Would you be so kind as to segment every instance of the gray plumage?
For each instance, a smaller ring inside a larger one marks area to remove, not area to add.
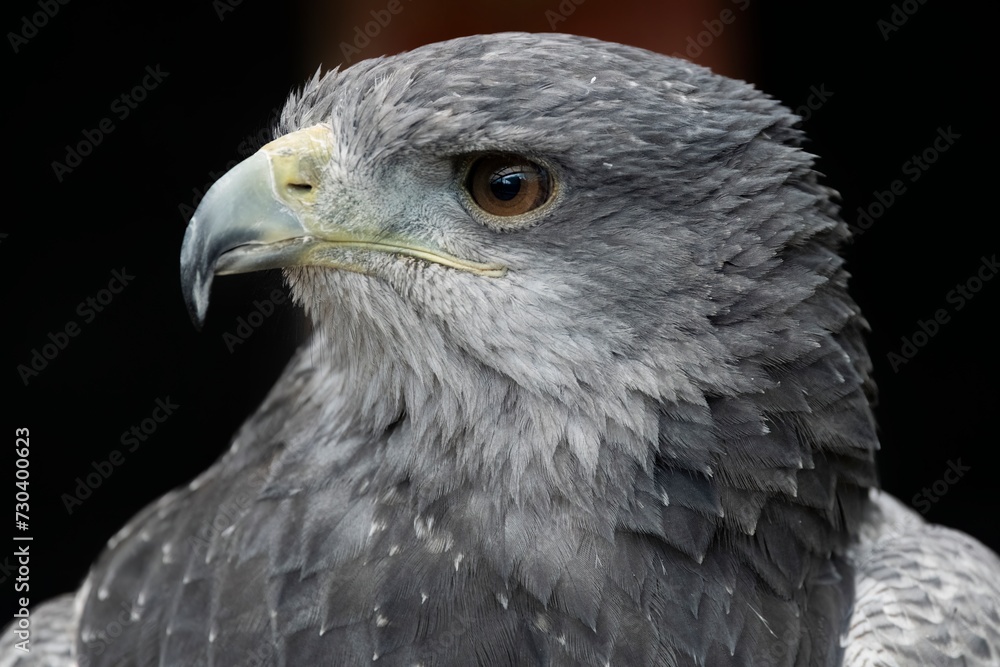
[[[193,483],[166,496],[131,521],[111,542],[76,598],[75,646],[82,665],[798,665],[1000,664],[1000,561],[968,536],[932,526],[875,491],[871,366],[861,338],[866,324],[849,295],[838,247],[848,236],[827,188],[819,184],[791,112],[746,84],[648,51],[566,35],[503,34],[458,39],[316,77],[284,107],[278,136],[321,126],[323,162],[310,173],[308,210],[314,235],[378,233],[377,239],[409,238],[480,267],[503,267],[488,274],[355,244],[325,246],[305,257],[283,229],[279,253],[291,290],[317,328],[223,458]],[[469,155],[517,154],[547,167],[556,185],[553,201],[510,226],[477,210],[463,186]],[[185,242],[183,271],[191,312],[202,318],[213,273],[258,251],[242,226],[208,239],[209,211],[198,210]],[[129,620],[113,638],[107,629],[125,609]],[[280,264],[255,258],[254,269]]]

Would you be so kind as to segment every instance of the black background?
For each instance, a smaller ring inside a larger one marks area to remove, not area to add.
[[[3,207],[0,242],[3,327],[3,431],[12,450],[17,426],[30,428],[31,603],[76,588],[107,539],[144,505],[211,465],[272,383],[304,331],[298,313],[284,305],[231,353],[221,337],[282,282],[276,272],[216,280],[208,323],[200,334],[191,326],[181,300],[177,265],[188,205],[232,162],[262,143],[276,106],[319,65],[299,47],[313,4],[245,0],[221,13],[219,2],[145,4],[72,0],[14,52],[7,35]],[[993,460],[998,406],[996,328],[1000,279],[993,279],[959,311],[945,296],[997,252],[993,135],[982,121],[994,75],[983,66],[990,38],[986,18],[941,2],[911,3],[912,16],[886,39],[877,22],[891,19],[893,4],[874,2],[862,11],[827,2],[790,7],[752,2],[745,19],[754,23],[753,83],[795,108],[807,103],[812,90],[825,90],[828,98],[804,123],[828,183],[842,191],[845,218],[851,222],[898,178],[907,189],[847,251],[855,295],[871,323],[870,347],[880,388],[881,471],[884,487],[909,503],[916,493],[943,477],[950,459],[970,468],[927,513],[928,519],[962,529],[1000,550]],[[120,444],[121,434],[151,415],[159,397],[180,407],[70,514],[62,499]],[[952,317],[912,360],[894,371],[886,357],[941,307]],[[25,386],[17,369],[71,320],[81,331]],[[116,127],[59,182],[51,166],[107,116]],[[914,183],[902,164],[932,145],[940,128],[951,128],[960,138]],[[88,324],[76,307],[124,268],[134,279]],[[111,102],[142,82],[147,65],[169,73],[124,120]],[[9,522],[0,529],[0,543],[13,545],[14,457],[9,455],[0,498],[9,503]],[[5,33],[23,31],[23,17],[40,12],[38,2],[17,1],[3,10]],[[8,610],[14,605],[12,574],[3,571],[0,586]],[[541,11],[559,3],[509,4],[507,11]],[[2,546],[0,563],[9,563],[13,546]],[[559,27],[573,33],[572,20]]]

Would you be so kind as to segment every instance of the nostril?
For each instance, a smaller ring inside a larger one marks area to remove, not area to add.
[[[313,187],[310,183],[290,183],[286,186],[294,192],[303,193],[311,191]]]

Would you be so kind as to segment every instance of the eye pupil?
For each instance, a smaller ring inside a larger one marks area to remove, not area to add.
[[[552,196],[552,181],[546,169],[522,156],[513,154],[489,154],[476,159],[470,166],[465,186],[476,206],[491,216],[504,217],[519,216],[534,210],[545,204]]]
[[[496,175],[490,184],[490,189],[493,195],[498,199],[502,201],[508,201],[517,196],[521,188],[521,184],[524,178],[524,173],[514,173],[516,174]]]

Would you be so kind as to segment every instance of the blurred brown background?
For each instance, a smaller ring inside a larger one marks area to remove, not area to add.
[[[420,45],[467,35],[508,31],[545,32],[567,32],[641,47],[661,53],[681,55],[731,77],[747,79],[753,66],[752,50],[749,46],[753,28],[743,15],[752,0],[685,0],[667,3],[656,3],[627,0],[604,2],[597,0],[562,0],[543,2],[528,0],[513,0],[503,3],[470,3],[459,0],[397,0],[393,3],[376,0],[372,2],[340,3],[316,3],[306,17],[305,25],[309,42],[303,52],[308,62],[322,62],[329,67],[376,55],[397,53]]]

